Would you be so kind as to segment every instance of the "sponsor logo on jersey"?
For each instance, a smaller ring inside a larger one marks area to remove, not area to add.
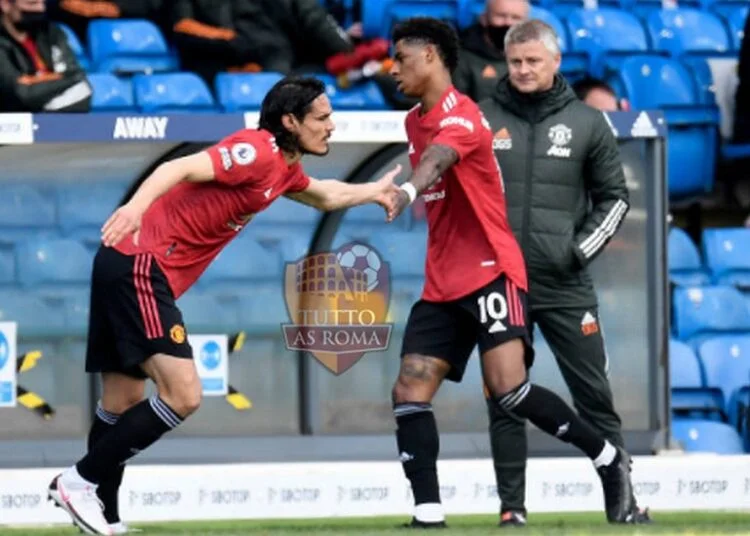
[[[493,150],[512,150],[512,139],[509,132],[507,128],[503,127],[494,135],[493,142]]]
[[[221,158],[222,166],[226,172],[231,169],[233,165],[231,156],[229,150],[225,147],[220,147],[219,151]]]
[[[115,122],[113,134],[113,139],[165,139],[167,126],[169,121],[168,117],[118,117]]]
[[[439,126],[441,129],[451,125],[458,125],[463,127],[472,132],[474,131],[474,124],[469,120],[465,118],[457,116],[448,116],[440,121]]]

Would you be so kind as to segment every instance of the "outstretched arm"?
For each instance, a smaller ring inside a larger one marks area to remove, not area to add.
[[[459,156],[456,150],[446,145],[434,144],[427,147],[422,156],[419,163],[408,181],[401,185],[396,194],[393,210],[389,213],[388,222],[392,221],[400,215],[406,207],[414,201],[419,194],[433,185],[447,169],[459,160]]]
[[[330,211],[374,202],[379,204],[388,210],[392,207],[392,196],[398,188],[393,184],[393,180],[401,170],[401,166],[397,165],[394,169],[388,172],[377,181],[363,184],[350,184],[336,180],[324,180],[310,179],[309,186],[301,192],[286,194],[290,198],[324,211]]]

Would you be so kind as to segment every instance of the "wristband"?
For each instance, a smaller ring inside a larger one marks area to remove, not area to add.
[[[409,199],[409,204],[413,203],[417,196],[417,191],[414,185],[410,182],[406,182],[399,187],[406,192]]]

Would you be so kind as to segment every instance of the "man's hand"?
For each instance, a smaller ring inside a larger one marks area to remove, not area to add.
[[[402,171],[402,166],[399,164],[385,174],[376,182],[379,192],[373,201],[384,208],[388,218],[394,208],[397,192],[401,189],[394,184],[394,179]]]
[[[132,202],[124,205],[116,210],[107,221],[102,228],[102,242],[107,247],[111,247],[117,245],[122,239],[135,232],[134,243],[138,245],[139,232],[144,211],[137,205],[132,204]]]
[[[387,223],[393,222],[405,209],[410,204],[409,196],[406,191],[397,187],[392,198],[392,208],[388,210],[387,219]]]

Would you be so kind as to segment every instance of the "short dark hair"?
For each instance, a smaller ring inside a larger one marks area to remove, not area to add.
[[[437,49],[443,63],[452,73],[458,64],[459,41],[455,29],[449,24],[438,19],[426,17],[414,17],[403,21],[394,28],[392,35],[392,40],[394,44],[401,40],[434,45]]]
[[[571,87],[577,96],[582,101],[584,101],[590,92],[597,89],[604,91],[616,97],[616,95],[612,87],[604,81],[593,77],[585,77],[573,83]]]
[[[299,142],[295,136],[285,128],[282,122],[282,116],[289,114],[294,115],[301,122],[309,112],[313,101],[325,92],[325,84],[320,80],[313,77],[287,76],[276,83],[267,93],[262,103],[259,122],[259,128],[269,131],[273,134],[280,149],[290,152],[296,152],[300,150]]]

